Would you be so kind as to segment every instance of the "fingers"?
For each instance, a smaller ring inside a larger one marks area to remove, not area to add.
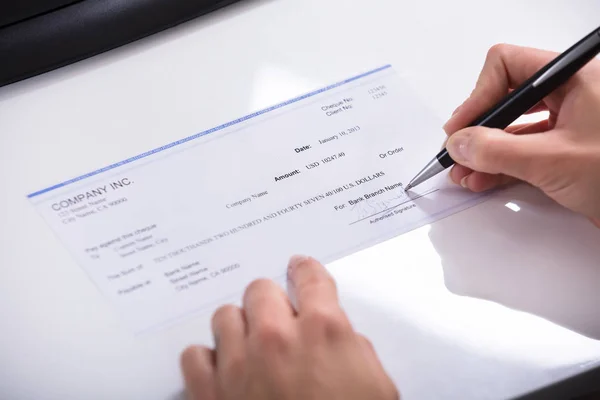
[[[541,68],[556,57],[557,53],[509,45],[496,45],[490,49],[474,90],[471,95],[454,113],[444,127],[447,134],[451,135],[470,124],[510,92],[532,76]],[[474,191],[483,191],[508,182],[511,179],[503,176],[491,176],[498,173],[479,170],[473,174],[474,163],[463,165],[456,165],[450,173],[451,180]],[[552,128],[555,123],[554,110],[558,109],[566,90],[566,86],[556,92],[544,102],[539,103],[528,112],[533,113],[550,109],[551,113],[550,119],[538,123],[509,127],[506,132],[522,135],[544,132]],[[492,162],[487,167],[505,169],[503,165]],[[484,138],[480,142],[487,142],[488,138]],[[462,163],[455,158],[456,163]]]
[[[272,281],[268,280],[258,280],[251,283],[247,289],[244,296],[244,308],[250,332],[266,324],[272,323],[283,324],[290,322],[294,317],[294,311],[290,302],[282,288]]]
[[[471,169],[460,164],[455,164],[450,171],[449,176],[454,183],[475,192],[480,192],[489,190],[515,181],[516,179],[512,177],[504,175],[497,175],[481,172],[475,172]],[[522,135],[546,132],[551,128],[549,119],[533,123],[509,126],[505,131],[510,134]]]
[[[515,135],[500,130],[477,127],[462,129],[450,137],[447,146],[450,156],[458,163],[473,170],[489,174],[503,174],[537,185],[539,181],[546,172],[556,152],[562,146],[556,146],[552,137],[545,134]],[[469,175],[463,183],[468,185],[489,186],[490,182],[480,181],[470,181],[477,179],[477,175]]]
[[[459,164],[455,164],[449,174],[451,180],[455,183],[474,192],[481,192],[485,191],[514,182],[516,179],[512,177],[504,175],[498,175],[479,172],[475,172],[470,169]]]
[[[524,135],[538,133],[542,133],[552,129],[551,123],[549,119],[544,120],[533,123],[517,125],[511,127],[505,130],[506,132],[518,135]]]
[[[546,120],[539,121],[534,123],[523,123],[525,124],[512,125],[506,128],[505,132],[513,134],[519,134],[517,135],[525,134],[540,133],[548,131],[551,127],[550,126],[550,121],[546,119]]]
[[[335,283],[333,279],[323,266],[317,261],[308,257],[297,256],[290,259],[289,271],[291,286],[295,296],[298,310],[298,317],[302,330],[304,338],[313,344],[320,345],[324,343],[338,343],[355,337],[355,333],[347,317],[340,307]]]
[[[392,399],[400,400],[400,393],[394,383],[383,367],[370,340],[363,335],[357,334],[355,337],[358,342],[358,344],[365,356],[364,361],[368,366],[368,370],[371,372],[378,372],[378,373],[386,376],[385,382],[378,387],[380,393],[379,395],[373,394],[373,398]]]
[[[300,256],[295,256],[290,260],[289,273],[297,304],[298,312],[301,314],[317,308],[339,309],[337,290],[334,280],[320,263],[312,258]]]
[[[218,370],[227,370],[231,359],[237,359],[244,354],[245,338],[247,329],[243,311],[238,307],[231,305],[227,305],[218,309],[214,314],[211,323],[214,337],[215,337],[217,357],[216,362]]]
[[[500,174],[496,175],[478,172],[474,172],[464,177],[461,181],[460,185],[474,192],[482,192],[505,185],[512,182],[516,181],[516,179],[512,177]]]
[[[190,400],[217,400],[216,393],[215,366],[214,359],[215,356],[213,351],[207,348],[199,346],[191,346],[182,353],[181,360],[181,365],[186,387]]]
[[[536,105],[525,113],[527,115],[533,114],[546,111],[549,111],[548,106],[542,101]]]
[[[459,108],[443,128],[447,134],[452,134],[458,130],[468,126],[477,118],[492,107],[512,90],[520,85],[557,56],[557,53],[503,44],[494,46],[489,50],[485,63],[477,82],[476,86],[471,95]],[[548,97],[547,104],[551,110],[557,110],[566,90],[565,86]]]
[[[464,166],[459,164],[455,164],[450,171],[449,174],[450,179],[456,184],[461,184],[464,178],[469,175],[473,172],[473,170]]]
[[[358,334],[357,334],[356,338],[364,352],[365,352],[367,356],[372,357],[377,357],[374,347],[370,340],[366,337],[362,335]]]

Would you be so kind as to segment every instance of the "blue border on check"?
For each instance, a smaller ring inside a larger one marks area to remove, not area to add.
[[[191,141],[212,133],[216,132],[286,106],[331,90],[373,74],[391,68],[391,65],[386,65],[378,68],[314,91],[286,101],[281,103],[245,116],[218,126],[154,149],[141,154],[74,178],[27,195],[27,198],[32,198],[63,187],[68,185],[105,172],[133,162]]]

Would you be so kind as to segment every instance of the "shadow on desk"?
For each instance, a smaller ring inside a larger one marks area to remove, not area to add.
[[[519,185],[495,193],[493,199],[469,210],[472,225],[467,228],[456,226],[454,218],[450,217],[433,224],[430,233],[430,239],[442,260],[445,284],[448,290],[455,294],[493,301],[514,309],[534,314],[593,339],[600,339],[600,251],[600,231],[587,220],[561,208],[538,191],[524,185]],[[426,209],[428,201],[424,198],[418,202],[420,207]]]

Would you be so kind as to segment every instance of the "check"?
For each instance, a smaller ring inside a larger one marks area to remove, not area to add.
[[[28,195],[31,201],[102,292],[136,333],[156,328],[202,310],[210,310],[240,294],[249,282],[259,277],[284,278],[288,257],[297,253],[311,255],[326,263],[473,205],[482,198],[449,186],[443,174],[421,185],[415,193],[404,193],[403,184],[438,151],[444,137],[439,122],[388,65],[104,168]]]

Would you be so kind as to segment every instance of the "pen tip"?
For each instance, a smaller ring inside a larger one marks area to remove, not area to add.
[[[404,188],[405,192],[410,190],[413,186],[410,184],[408,184],[405,188],[405,190]]]

